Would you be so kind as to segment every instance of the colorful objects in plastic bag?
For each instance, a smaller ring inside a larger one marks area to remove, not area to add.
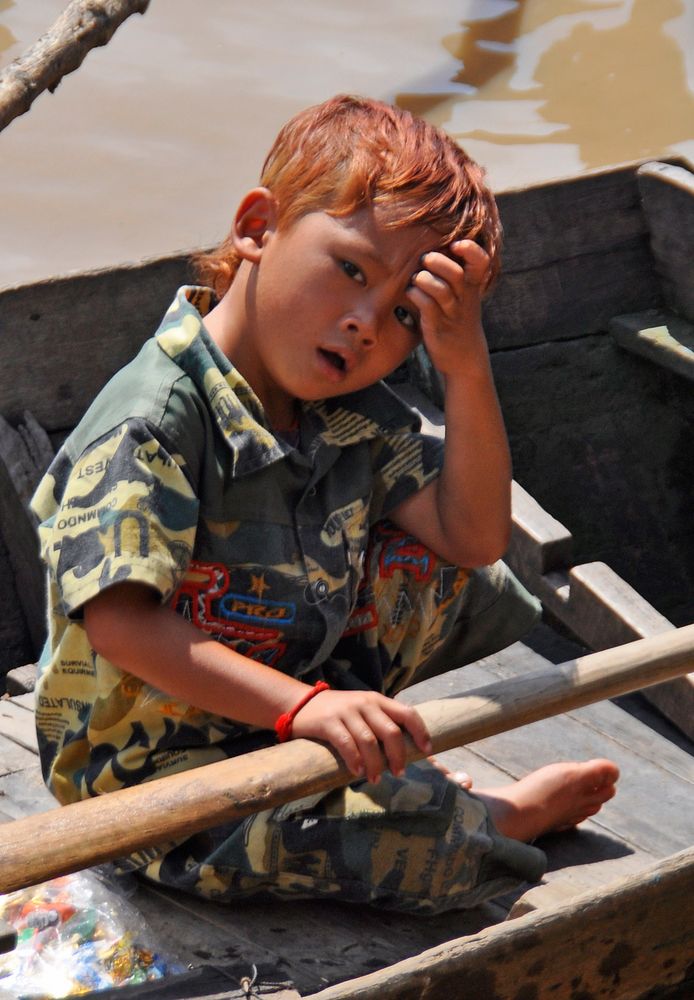
[[[185,971],[184,967],[158,949],[141,915],[124,896],[92,872],[80,872],[0,897],[0,917],[16,928],[18,939],[15,950],[0,956],[0,991],[19,998],[56,998],[124,985],[149,982],[171,974]]]

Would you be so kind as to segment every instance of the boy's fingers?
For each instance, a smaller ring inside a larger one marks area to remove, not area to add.
[[[417,310],[419,315],[420,327],[424,330],[431,325],[436,324],[441,314],[442,308],[440,304],[434,297],[415,285],[411,285],[407,293],[408,298]]]
[[[419,273],[428,273],[441,279],[447,284],[452,286],[461,285],[465,282],[464,266],[466,262],[462,259],[456,260],[440,252],[430,252],[422,258],[423,269]]]
[[[397,707],[399,714],[392,716],[398,724],[407,731],[417,747],[423,754],[428,755],[432,753],[432,745],[429,733],[423,720],[417,711],[412,707],[403,705],[399,702],[392,702]]]
[[[380,744],[374,733],[363,721],[358,729],[353,735],[360,754],[363,771],[368,781],[377,783],[383,770],[385,763]]]
[[[459,240],[450,245],[450,249],[465,270],[468,277],[476,283],[482,283],[488,275],[490,264],[489,256],[482,246],[471,240]]]
[[[324,736],[317,737],[324,739],[332,745],[339,754],[350,771],[357,777],[361,777],[365,772],[359,748],[348,727],[336,719]]]
[[[445,309],[449,308],[456,300],[457,296],[452,284],[440,277],[427,270],[422,270],[413,276],[412,281],[414,288],[418,289],[437,302],[440,308]]]
[[[367,719],[373,731],[376,735],[381,745],[390,770],[395,776],[401,776],[404,771],[406,760],[406,748],[402,729],[398,723],[387,714],[379,709],[377,713],[370,712]]]

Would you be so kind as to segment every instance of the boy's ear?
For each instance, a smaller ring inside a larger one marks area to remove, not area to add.
[[[237,211],[232,230],[234,247],[242,259],[257,263],[262,253],[266,235],[276,229],[277,221],[277,211],[276,200],[268,188],[258,187],[248,192],[241,202]]]

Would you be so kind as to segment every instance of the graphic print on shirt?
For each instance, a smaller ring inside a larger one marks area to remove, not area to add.
[[[396,529],[387,530],[382,533],[392,535],[390,541],[383,545],[379,560],[379,576],[385,579],[392,577],[396,571],[401,571],[413,574],[417,582],[427,582],[431,577],[434,565],[434,559],[432,551],[412,537]]]
[[[274,667],[285,653],[287,645],[283,638],[282,627],[295,624],[296,606],[293,602],[272,600],[264,596],[266,590],[271,589],[262,570],[248,572],[249,581],[245,589],[232,585],[228,568],[223,564],[192,560],[189,566],[184,580],[171,599],[171,607],[202,631],[218,637],[244,655]]]

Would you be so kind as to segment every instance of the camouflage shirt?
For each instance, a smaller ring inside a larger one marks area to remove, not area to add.
[[[207,334],[202,319],[213,303],[212,292],[201,288],[182,288],[156,334],[99,395],[50,467],[32,502],[40,521],[41,552],[49,568],[50,635],[38,675],[36,715],[44,777],[60,802],[71,801],[220,759],[268,742],[269,734],[196,709],[116,668],[91,648],[82,622],[82,606],[111,583],[128,580],[150,585],[181,615],[241,653],[295,676],[308,675],[326,659],[345,629],[361,575],[371,525],[436,476],[441,462],[442,442],[419,434],[416,415],[382,383],[354,394],[302,405],[296,443],[274,436],[257,396]]]

